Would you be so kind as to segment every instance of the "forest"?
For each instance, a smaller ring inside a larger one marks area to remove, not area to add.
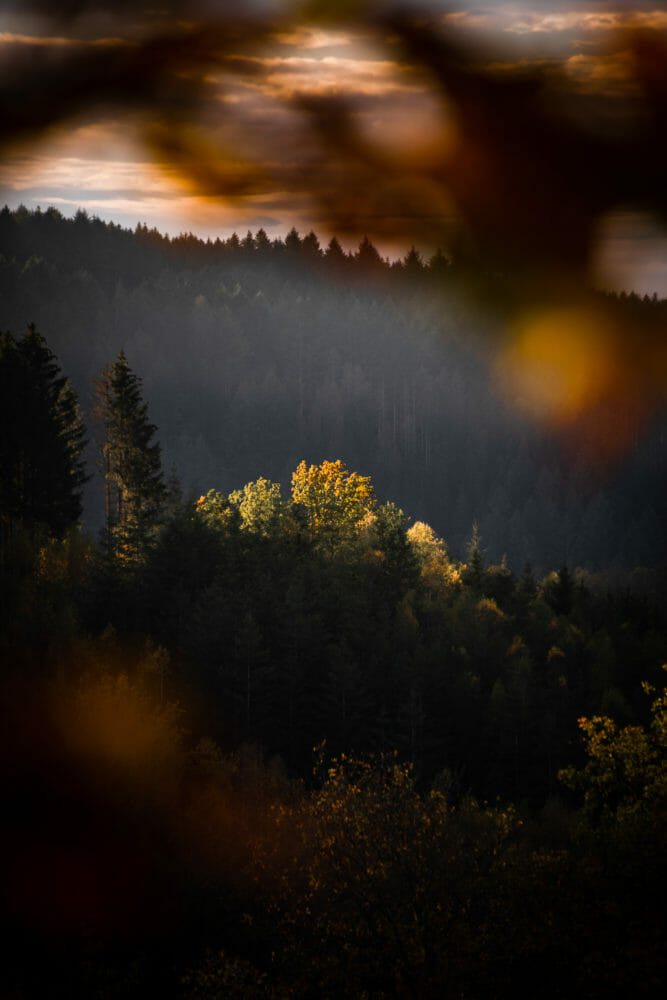
[[[185,496],[195,498],[213,487],[226,494],[259,477],[286,484],[300,460],[343,459],[349,467],[371,476],[378,494],[433,528],[461,558],[476,520],[493,563],[505,556],[520,573],[526,562],[544,573],[565,563],[595,572],[660,566],[667,554],[663,507],[666,466],[664,397],[651,409],[647,381],[626,406],[617,390],[609,420],[604,413],[563,437],[509,403],[497,377],[497,352],[503,344],[503,323],[511,308],[504,281],[494,275],[462,275],[442,252],[426,258],[416,250],[389,264],[367,239],[347,253],[335,238],[323,249],[314,233],[270,241],[264,232],[206,242],[187,233],[171,239],[141,225],[133,232],[79,213],[71,220],[52,209],[0,211],[0,290],[3,327],[20,336],[32,322],[45,337],[77,390],[84,414],[90,412],[93,381],[122,348],[141,377],[159,435],[165,469],[179,478]],[[653,334],[662,343],[667,302],[590,293],[593,304],[624,330],[623,373],[630,377],[642,341]],[[96,533],[102,525],[99,477],[92,478],[84,514],[85,526]],[[612,456],[604,467],[591,459],[599,453]],[[91,474],[98,468],[95,447],[88,461]],[[660,370],[659,353],[649,370]]]
[[[368,239],[348,253],[335,238],[323,250],[315,233],[270,241],[264,232],[207,243],[187,234],[173,240],[139,225],[134,233],[87,216],[5,209],[0,215],[0,655],[3,666],[6,958],[2,975],[6,996],[237,998],[462,998],[655,996],[665,978],[665,825],[667,818],[667,612],[665,603],[664,412],[656,412],[623,460],[595,469],[584,437],[569,448],[506,404],[490,364],[498,332],[470,306],[454,260],[413,250],[401,261],[385,261]],[[665,301],[595,293],[601,308],[641,324],[664,325]],[[491,274],[475,289],[502,313],[502,280]]]

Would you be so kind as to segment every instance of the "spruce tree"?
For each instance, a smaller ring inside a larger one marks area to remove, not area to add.
[[[20,524],[32,532],[38,525],[45,526],[52,534],[59,535],[80,518],[82,507],[82,489],[86,479],[84,459],[85,431],[79,410],[77,396],[68,380],[62,373],[56,358],[34,325],[30,325],[27,333],[18,343],[10,333],[0,333],[0,512],[5,540],[10,533],[13,525]]]
[[[142,400],[142,381],[131,369],[122,350],[116,362],[106,369],[96,384],[96,414],[104,424],[104,439],[101,447],[105,489],[105,540],[108,553],[131,563],[142,560],[154,537],[162,515],[166,494],[162,470],[160,445],[152,441],[157,428],[148,420],[148,404]]]
[[[475,592],[481,593],[483,588],[484,574],[485,570],[484,563],[484,555],[481,543],[482,540],[478,524],[475,520],[472,527],[472,534],[467,546],[467,566],[463,576],[464,582],[471,586]]]

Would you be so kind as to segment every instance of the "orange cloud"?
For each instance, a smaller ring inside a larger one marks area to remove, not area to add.
[[[592,93],[604,93],[622,96],[634,95],[641,98],[641,89],[636,77],[633,53],[626,49],[602,55],[577,54],[570,57],[564,64],[565,73],[580,90]]]
[[[322,49],[338,49],[352,45],[357,37],[353,32],[338,30],[327,30],[317,27],[302,25],[296,25],[288,31],[278,32],[274,35],[274,40],[282,45],[301,50]]]
[[[667,13],[659,10],[641,11],[620,10],[600,11],[589,11],[566,10],[559,12],[543,14],[535,11],[523,11],[515,15],[508,13],[505,31],[520,34],[534,33],[541,34],[578,31],[589,32],[607,32],[631,30],[665,30],[667,26]]]

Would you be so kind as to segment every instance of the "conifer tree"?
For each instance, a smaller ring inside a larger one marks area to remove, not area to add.
[[[474,590],[481,593],[483,588],[484,568],[484,559],[483,550],[481,546],[481,536],[478,524],[475,520],[473,523],[471,537],[467,547],[468,564],[463,578]]]
[[[14,524],[20,523],[31,530],[37,525],[43,525],[54,534],[60,534],[79,519],[82,509],[81,492],[86,479],[84,460],[85,431],[78,407],[77,396],[45,340],[31,323],[26,334],[18,343],[10,333],[0,334],[0,515],[5,539]]]
[[[131,563],[142,559],[156,532],[166,498],[166,491],[162,471],[160,446],[152,441],[157,428],[148,421],[148,404],[142,400],[142,381],[131,369],[122,350],[116,362],[106,369],[96,384],[97,415],[104,424],[104,440],[101,448],[105,483],[105,516],[107,552]]]
[[[324,253],[324,257],[330,269],[334,271],[342,272],[346,267],[349,262],[348,256],[344,252],[338,239],[334,236],[330,241]]]

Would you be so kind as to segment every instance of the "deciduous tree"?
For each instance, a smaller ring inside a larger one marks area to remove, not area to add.
[[[233,491],[229,496],[229,503],[239,511],[241,520],[241,527],[245,530],[267,537],[275,534],[281,519],[285,513],[285,505],[281,496],[280,484],[272,482],[261,477],[257,480],[246,484],[242,490]]]
[[[342,460],[332,461],[325,460],[319,465],[309,465],[303,460],[292,475],[292,500],[304,509],[308,526],[315,540],[321,539],[332,553],[343,536],[356,528],[364,518],[377,504],[370,477],[365,477],[355,472],[349,472]]]

